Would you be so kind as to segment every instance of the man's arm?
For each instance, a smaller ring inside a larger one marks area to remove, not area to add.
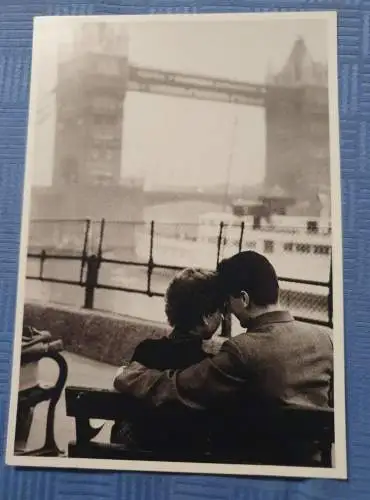
[[[123,368],[117,375],[114,381],[114,386],[117,391],[132,395],[152,405],[158,407],[166,403],[176,402],[191,408],[205,409],[232,399],[237,395],[244,385],[246,380],[246,367],[239,349],[233,341],[225,343],[217,355],[198,364],[181,371],[160,371],[148,369],[137,363],[133,363],[128,367]]]

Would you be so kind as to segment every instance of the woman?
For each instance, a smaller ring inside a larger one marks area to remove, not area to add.
[[[209,340],[219,328],[222,319],[223,301],[218,291],[215,273],[203,271],[192,268],[187,268],[176,275],[168,287],[165,298],[165,310],[168,321],[173,329],[170,335],[157,339],[146,339],[138,345],[131,360],[153,369],[162,370],[184,369],[203,360],[211,355],[204,350],[203,342]],[[164,420],[163,415],[157,419],[155,426],[152,415],[147,421],[142,419],[138,422],[116,422],[112,430],[111,440],[115,443],[120,443],[131,449],[148,449],[169,447],[173,448],[185,447],[188,443],[194,449],[194,435],[195,429],[188,426],[190,434],[182,427],[178,430],[179,421],[174,422],[174,428],[170,422]]]

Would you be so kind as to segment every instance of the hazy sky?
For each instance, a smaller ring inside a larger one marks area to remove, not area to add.
[[[253,184],[263,181],[265,162],[265,134],[264,111],[258,108],[130,92],[126,97],[124,112],[124,148],[122,156],[122,176],[144,175],[148,187],[158,184],[173,184],[204,185],[226,181],[227,166],[231,163],[231,182],[239,184]],[[297,37],[302,36],[315,61],[327,62],[327,37],[326,22],[312,19],[252,20],[248,17],[236,22],[222,19],[202,22],[157,21],[151,15],[151,21],[122,23],[122,33],[127,32],[127,43],[121,43],[122,52],[128,52],[131,64],[156,68],[263,83],[269,70],[280,70],[287,58]],[[47,22],[43,21],[36,32],[34,59],[38,95],[36,101],[38,123],[33,156],[34,182],[38,184],[50,183],[53,161],[55,105],[51,90],[55,87],[58,46],[71,42],[81,26],[81,20],[52,19]]]

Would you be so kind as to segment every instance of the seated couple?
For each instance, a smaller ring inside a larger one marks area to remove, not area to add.
[[[237,415],[250,415],[245,420],[245,427],[253,425],[252,420],[268,414],[273,407],[282,406],[319,409],[332,406],[331,392],[333,376],[333,344],[328,330],[314,325],[297,322],[288,311],[282,309],[279,303],[279,287],[276,272],[268,260],[257,252],[245,251],[221,262],[215,274],[188,269],[177,275],[168,288],[166,299],[166,313],[173,330],[168,338],[145,341],[138,346],[130,364],[119,369],[114,382],[115,389],[158,412],[156,421],[123,423],[117,421],[112,432],[112,440],[129,446],[150,447],[150,442],[163,446],[196,446],[215,450],[222,440],[222,446],[242,446],[240,432],[224,422],[215,434],[206,432],[207,419],[202,432],[190,418],[178,419],[174,416],[189,410],[189,414],[222,416],[225,412]],[[313,464],[318,451],[312,443],[307,443],[302,456],[297,459],[296,446],[293,442],[288,453],[289,443],[279,443],[273,451],[267,439],[269,424],[266,424],[266,439],[250,445],[260,452],[265,448],[265,454],[271,456],[271,464],[302,465],[303,455],[308,456]],[[202,341],[209,338],[218,330],[225,307],[235,316],[246,331],[225,341],[215,355],[206,354]],[[161,409],[171,407],[177,408],[172,421],[165,412],[161,422]]]

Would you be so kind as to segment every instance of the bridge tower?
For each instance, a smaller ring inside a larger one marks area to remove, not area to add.
[[[63,219],[90,218],[98,221],[103,218],[114,221],[138,221],[142,219],[142,183],[129,180],[123,181],[121,177],[121,164],[124,103],[129,76],[128,55],[128,42],[124,25],[104,22],[87,21],[80,28],[74,39],[74,43],[70,55],[65,57],[59,62],[56,94],[56,126],[52,188],[58,202],[53,204]],[[129,243],[130,237],[125,232],[125,241]],[[54,210],[53,218],[58,218]],[[121,245],[123,241],[116,241]]]
[[[284,192],[285,196],[294,198],[304,204],[307,215],[319,215],[321,209],[320,198],[321,193],[330,194],[330,165],[328,87],[328,73],[325,65],[313,61],[303,39],[298,39],[295,44],[289,57],[280,73],[268,76],[265,105],[266,109],[266,171],[265,186],[268,191],[278,188]]]
[[[86,22],[76,37],[72,56],[58,65],[58,84],[56,93],[57,105],[57,129],[55,150],[54,183],[63,185],[80,184],[106,184],[115,185],[120,182],[123,110],[123,104],[127,86],[128,74],[128,54],[127,39],[122,31],[122,25],[109,23]]]

